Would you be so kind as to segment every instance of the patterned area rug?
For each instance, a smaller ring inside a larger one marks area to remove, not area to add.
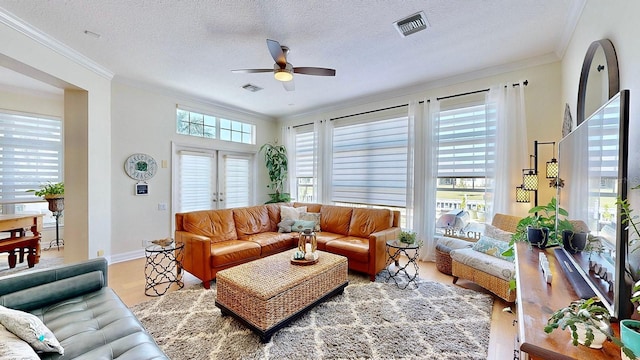
[[[205,290],[200,286],[169,293],[161,297],[132,307],[133,311],[169,357],[174,360],[191,359],[439,359],[487,359],[493,298],[489,295],[435,282],[421,281],[415,290],[399,290],[394,283],[387,284],[383,281],[369,282],[365,277],[349,274],[350,285],[345,288],[344,292],[315,307],[287,327],[275,333],[268,344],[260,343],[259,337],[228,315],[223,317],[214,304],[216,292],[214,282],[211,290]]]
[[[17,263],[15,268],[10,269],[8,263],[8,253],[4,253],[0,255],[0,277],[14,274],[25,271],[30,271],[39,270],[47,268],[53,267],[64,264],[64,259],[62,254],[46,255],[48,256],[43,255],[40,259],[40,262],[32,268],[28,268],[28,264],[25,256],[24,263]],[[51,251],[56,251],[54,250],[48,250]]]

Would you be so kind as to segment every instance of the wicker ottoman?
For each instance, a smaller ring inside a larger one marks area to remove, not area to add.
[[[452,262],[451,258],[450,253],[452,249],[446,245],[440,244],[436,244],[436,267],[440,272],[448,275],[452,275]]]
[[[317,304],[336,294],[342,293],[348,282],[348,265],[346,257],[320,251],[318,262],[312,265],[292,265],[290,260],[295,250],[291,250],[230,268],[217,273],[216,287],[217,291],[215,305],[221,309],[223,315],[232,315],[258,334],[263,342],[268,342],[275,332],[289,323]]]

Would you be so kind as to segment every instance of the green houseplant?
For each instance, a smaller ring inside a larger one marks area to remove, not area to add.
[[[290,193],[284,192],[284,187],[287,179],[288,171],[288,162],[286,148],[284,145],[275,145],[267,143],[259,148],[259,152],[264,153],[266,166],[271,184],[266,186],[274,192],[269,195],[271,199],[265,203],[289,202],[291,199]]]
[[[47,184],[41,185],[39,190],[31,189],[26,192],[33,192],[37,196],[44,198],[48,203],[48,207],[50,211],[55,212],[61,212],[64,208],[64,182],[53,183],[49,182]]]
[[[580,299],[572,302],[566,307],[556,310],[550,317],[544,329],[545,333],[550,333],[556,329],[564,330],[569,329],[571,333],[572,343],[575,347],[579,344],[594,348],[601,348],[604,341],[608,338],[619,346],[622,346],[621,341],[613,336],[610,330],[610,314],[597,297],[587,299]]]
[[[557,206],[556,198],[553,197],[548,204],[534,207],[528,211],[530,215],[520,220],[517,226],[516,231],[512,237],[512,241],[528,241],[534,244],[532,237],[534,233],[539,233],[541,237],[541,242],[540,247],[557,245],[562,243],[562,232],[565,230],[573,230],[572,224],[566,219],[568,212],[564,209]]]
[[[640,352],[640,320],[623,319],[620,323],[621,340],[624,345],[622,348],[622,355],[630,359],[636,359]],[[616,202],[620,207],[623,217],[621,221],[624,226],[625,224],[630,231],[629,238],[629,244],[633,246],[629,251],[637,251],[638,247],[637,244],[640,239],[640,222],[637,215],[633,215],[633,211],[628,199],[623,200],[618,198]],[[640,313],[640,280],[634,284],[630,301],[637,306],[638,313]],[[634,189],[639,189],[640,185],[631,188]]]
[[[34,192],[34,195],[41,197],[45,199],[60,198],[64,197],[64,182],[53,183],[49,182],[47,184],[41,185],[39,190],[31,189],[26,192]]]
[[[416,241],[416,234],[415,232],[407,231],[401,231],[401,232],[398,239],[401,243],[410,244],[414,244]]]

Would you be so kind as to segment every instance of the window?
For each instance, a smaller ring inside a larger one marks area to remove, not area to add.
[[[0,202],[3,214],[38,213],[51,214],[48,210],[47,204],[33,194],[25,191],[32,189],[38,189],[40,185],[49,182],[62,182],[62,156],[63,152],[62,139],[62,122],[60,118],[39,115],[4,111],[0,115]],[[45,223],[56,223],[52,216],[45,216]]]
[[[255,142],[253,139],[253,125],[231,120],[224,119],[220,119],[220,139],[222,140],[241,143],[248,144],[254,144]]]
[[[176,115],[177,134],[216,139],[232,142],[248,144],[255,144],[255,125],[238,121],[219,118],[214,116],[177,108]]]
[[[300,202],[316,202],[314,194],[315,194],[314,188],[316,184],[314,173],[314,156],[315,146],[313,126],[304,126],[296,129],[295,136],[295,163],[296,199]]]
[[[180,109],[177,109],[177,132],[180,134],[216,139],[216,118],[211,116],[188,111]]]
[[[469,221],[484,221],[486,178],[492,176],[493,168],[495,161],[495,143],[496,129],[495,118],[487,117],[485,104],[475,104],[462,105],[441,111],[437,125],[439,140],[437,159],[438,163],[437,212],[438,217],[452,210],[459,209],[469,211]]]
[[[404,116],[352,124],[336,124],[333,131],[332,188],[332,201],[338,203],[361,204],[395,207],[406,207],[406,195],[408,131],[408,118]]]

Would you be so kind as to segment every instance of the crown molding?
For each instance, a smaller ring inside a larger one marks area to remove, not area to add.
[[[46,47],[108,80],[110,80],[114,77],[114,73],[92,60],[38,29],[12,14],[0,6],[0,23],[5,25],[26,36],[40,44]]]

